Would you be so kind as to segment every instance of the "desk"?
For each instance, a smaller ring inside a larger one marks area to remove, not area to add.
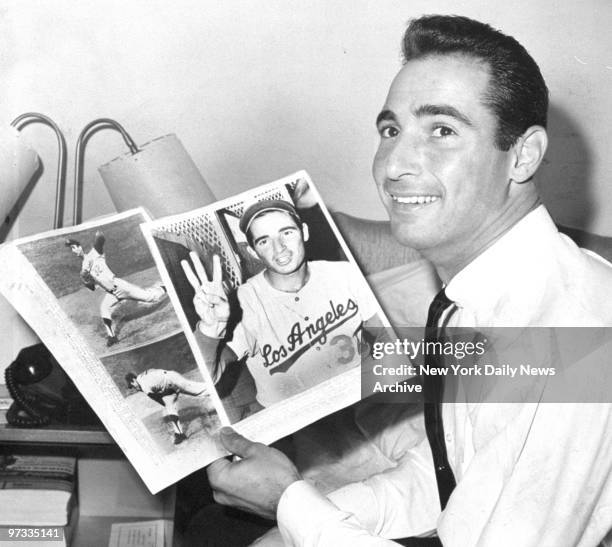
[[[0,429],[0,446],[23,453],[57,455],[61,454],[76,455],[78,459],[78,474],[79,519],[72,541],[72,547],[88,547],[92,545],[103,547],[107,545],[112,522],[132,522],[165,518],[174,521],[176,489],[172,486],[154,497],[150,494],[109,434],[102,427],[88,427],[52,425],[38,428],[19,428],[1,424]]]

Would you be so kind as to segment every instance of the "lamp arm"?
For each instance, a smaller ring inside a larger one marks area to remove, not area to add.
[[[132,154],[136,154],[139,150],[132,138],[122,126],[114,120],[109,118],[99,118],[88,123],[81,132],[77,140],[75,158],[75,175],[73,205],[73,225],[77,225],[81,222],[82,210],[82,185],[83,169],[85,146],[88,140],[93,134],[99,130],[109,128],[114,129],[120,133],[124,141]]]
[[[66,144],[64,136],[62,132],[54,121],[45,115],[39,113],[32,112],[22,114],[13,120],[10,125],[14,127],[19,131],[27,125],[31,123],[42,123],[52,128],[56,135],[58,148],[55,207],[53,227],[56,229],[62,227],[62,208],[65,185],[66,169]]]

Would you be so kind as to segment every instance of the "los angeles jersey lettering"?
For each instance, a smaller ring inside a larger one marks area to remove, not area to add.
[[[344,304],[335,304],[333,300],[329,300],[330,310],[314,322],[305,323],[300,321],[294,323],[287,338],[287,344],[275,347],[270,344],[263,345],[262,352],[265,361],[264,366],[269,368],[270,374],[284,372],[295,363],[300,356],[314,345],[319,344],[323,345],[327,342],[328,336],[333,330],[341,327],[343,323],[358,314],[359,310],[358,306],[352,299],[348,299]],[[340,335],[345,339],[352,340],[345,335]],[[335,337],[337,344],[339,337]],[[283,360],[286,356],[290,357]]]
[[[256,382],[258,400],[264,407],[293,395],[360,364],[359,346],[362,323],[376,313],[376,303],[364,282],[348,262],[309,261],[309,280],[298,293],[287,293],[274,289],[261,273],[249,280],[237,290],[243,313],[242,321],[235,330],[230,346],[239,357],[248,356],[247,365]]]

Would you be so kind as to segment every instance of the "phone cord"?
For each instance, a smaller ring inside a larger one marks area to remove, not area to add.
[[[5,370],[5,380],[7,388],[11,396],[14,400],[8,410],[6,415],[7,421],[10,425],[22,427],[36,427],[48,425],[50,421],[50,417],[40,414],[33,405],[37,401],[35,397],[21,392],[13,378],[10,367]],[[25,417],[19,413],[24,412],[30,416]]]

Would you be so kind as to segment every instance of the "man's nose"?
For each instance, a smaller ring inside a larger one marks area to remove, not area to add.
[[[286,245],[282,238],[278,237],[273,239],[273,249],[275,254],[278,254],[282,252],[286,249]]]
[[[393,180],[397,180],[403,177],[420,174],[422,167],[422,152],[421,145],[418,138],[404,134],[389,144],[389,148],[385,160],[385,166],[387,177]]]

